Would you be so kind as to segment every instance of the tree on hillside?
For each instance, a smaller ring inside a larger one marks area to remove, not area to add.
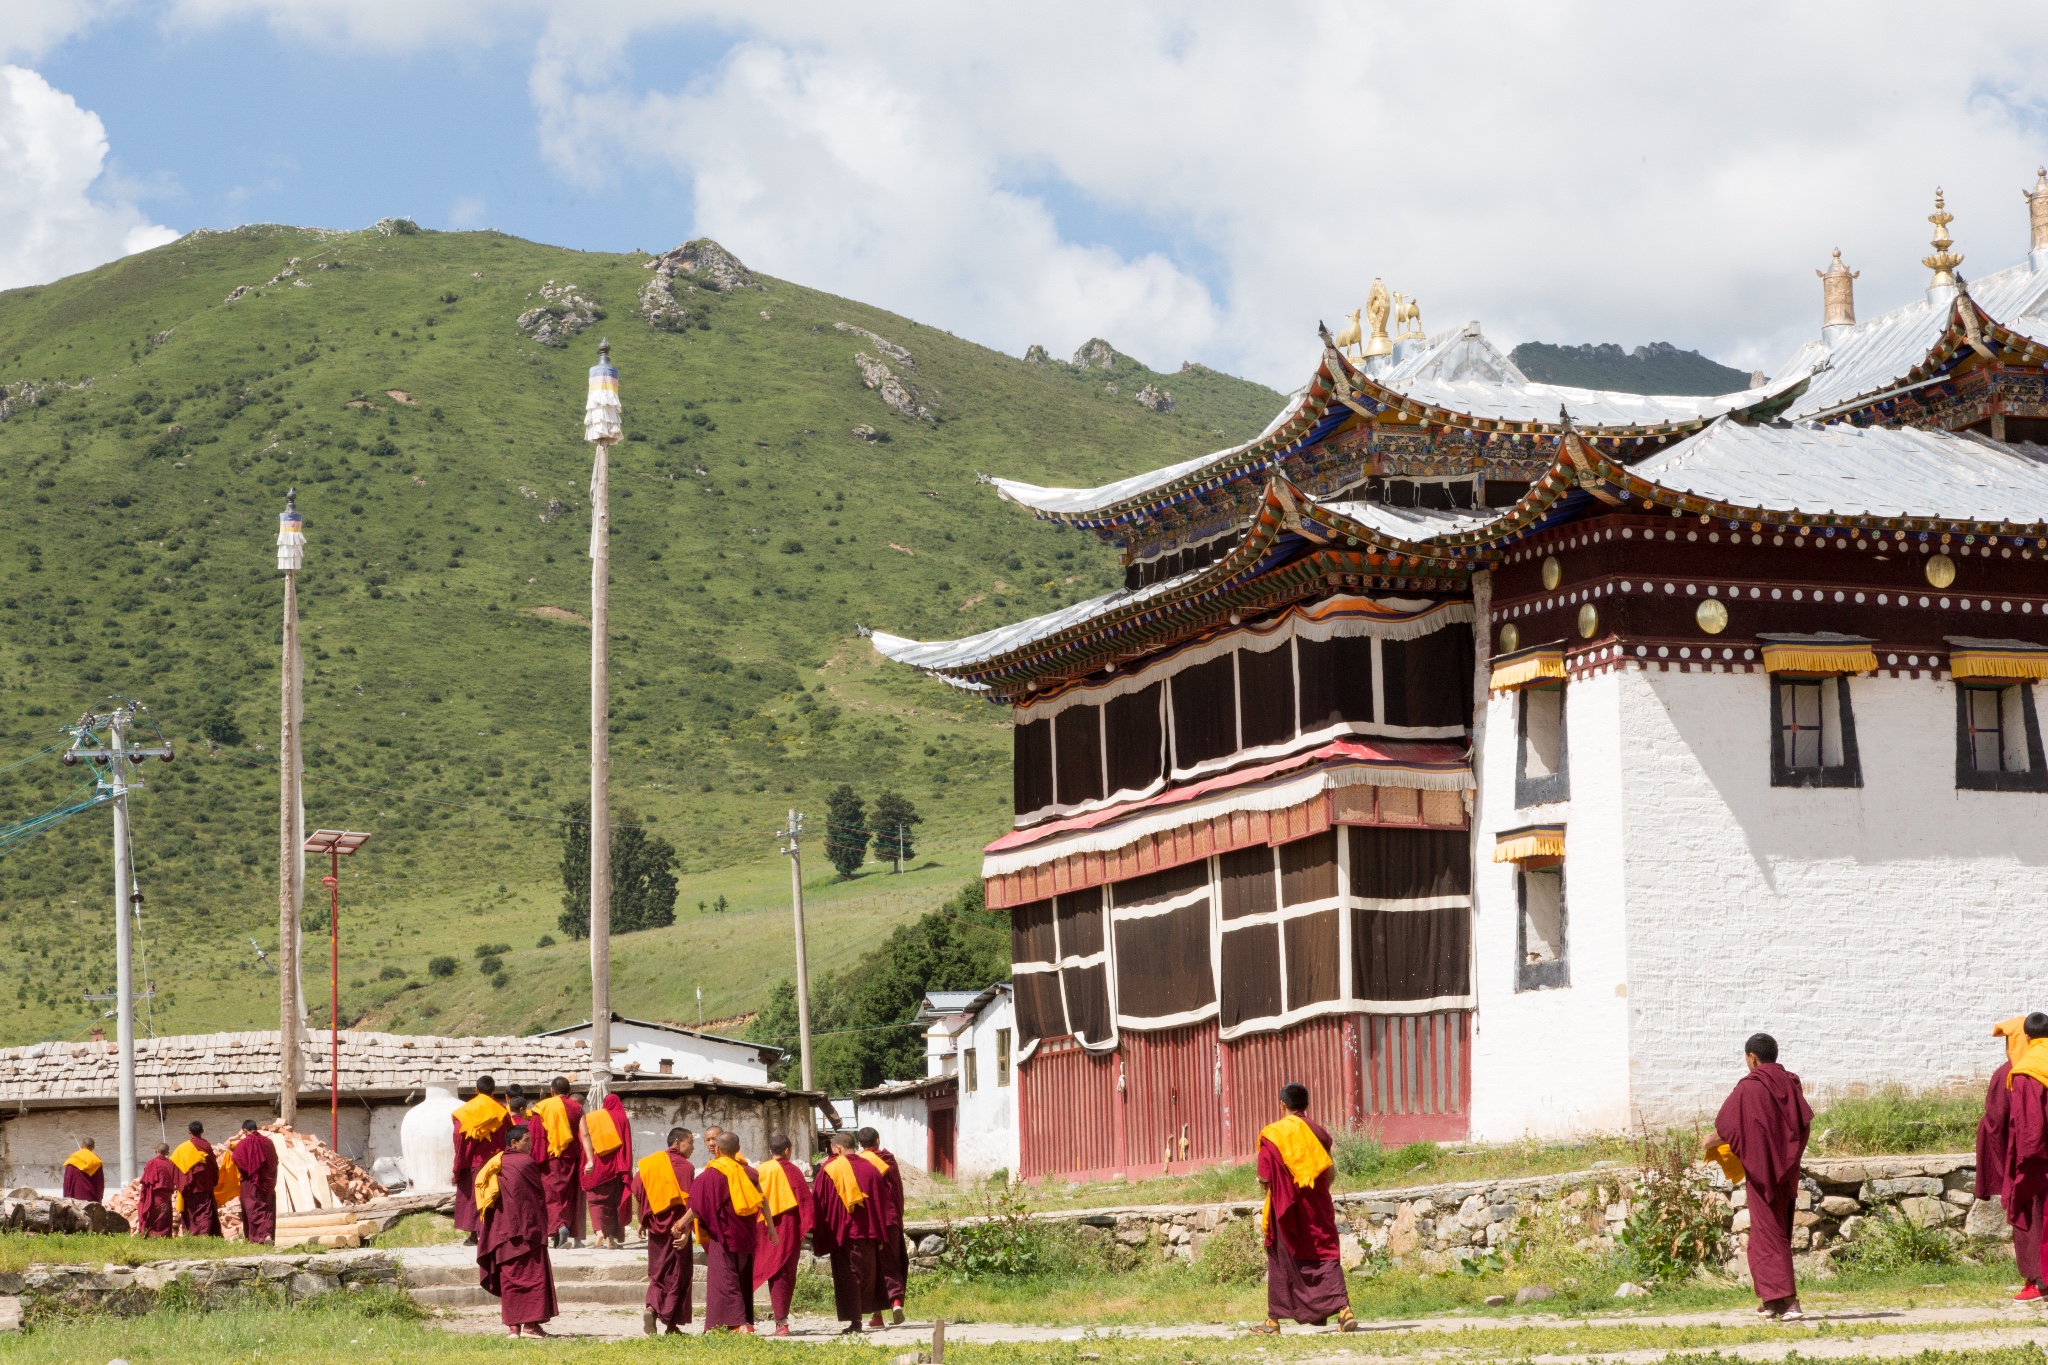
[[[825,840],[825,854],[843,880],[856,875],[865,859],[872,833],[867,824],[865,804],[848,784],[841,784],[828,795]]]
[[[876,799],[869,824],[873,833],[875,854],[878,858],[893,860],[896,872],[901,872],[904,863],[912,861],[915,855],[915,838],[913,827],[923,821],[912,802],[898,792],[891,790],[882,792]]]
[[[201,721],[201,734],[214,744],[226,747],[237,747],[245,742],[245,736],[236,718],[232,699],[224,697],[218,700]]]
[[[614,934],[673,925],[678,882],[674,874],[675,850],[668,841],[648,834],[631,810],[615,811],[610,850],[613,887],[610,910],[610,927]],[[565,889],[558,927],[573,938],[588,938],[590,922],[589,803],[581,800],[564,807],[565,823],[560,869]]]

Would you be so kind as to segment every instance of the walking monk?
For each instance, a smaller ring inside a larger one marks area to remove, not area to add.
[[[182,1226],[186,1236],[219,1236],[219,1231],[215,1193],[216,1187],[222,1183],[223,1171],[212,1146],[203,1136],[203,1123],[194,1119],[188,1126],[190,1137],[172,1153],[171,1160],[179,1173],[177,1191],[182,1202]]]
[[[606,1093],[601,1106],[586,1111],[578,1135],[585,1162],[580,1178],[596,1227],[599,1245],[615,1249],[623,1245],[623,1225],[630,1217],[631,1197],[626,1185],[633,1169],[631,1126],[622,1102],[616,1094]]]
[[[545,1150],[536,1142],[532,1155],[541,1168],[547,1199],[548,1225],[556,1247],[573,1240],[580,1246],[584,1229],[579,1179],[582,1168],[582,1149],[577,1135],[582,1116],[582,1106],[571,1096],[569,1079],[559,1075],[551,1083],[551,1093],[533,1106],[533,1115],[541,1124]]]
[[[651,1337],[664,1325],[671,1336],[691,1321],[695,1247],[687,1229],[678,1230],[696,1175],[691,1159],[695,1136],[685,1127],[670,1129],[667,1148],[640,1160],[630,1184],[639,1206],[639,1223],[648,1245],[648,1285],[642,1329]]]
[[[1320,1326],[1335,1314],[1341,1331],[1354,1332],[1358,1326],[1349,1306],[1338,1231],[1330,1190],[1334,1172],[1330,1133],[1305,1115],[1310,1097],[1306,1087],[1290,1082],[1279,1091],[1284,1116],[1260,1130],[1256,1174],[1267,1195],[1263,1220],[1268,1272],[1268,1319],[1253,1331],[1278,1335],[1282,1318]]]
[[[167,1143],[159,1143],[152,1158],[146,1165],[139,1182],[138,1224],[137,1231],[143,1237],[171,1237],[173,1233],[173,1196],[178,1185],[179,1172],[168,1156],[170,1149]]]
[[[1802,1161],[1813,1116],[1797,1076],[1777,1065],[1778,1045],[1770,1035],[1757,1032],[1744,1043],[1746,1072],[1716,1115],[1715,1134],[1706,1140],[1707,1155],[1712,1160],[1724,1142],[1741,1164],[1747,1186],[1749,1221],[1747,1258],[1755,1292],[1760,1299],[1759,1314],[1771,1318],[1802,1319],[1789,1243]]]
[[[540,1166],[529,1154],[530,1138],[525,1128],[514,1124],[505,1135],[506,1149],[490,1158],[476,1174],[474,1187],[481,1228],[477,1258],[480,1287],[501,1300],[501,1320],[511,1336],[548,1336],[542,1325],[559,1313],[548,1248],[547,1207]]]
[[[740,1159],[738,1135],[721,1131],[716,1154],[694,1180],[680,1229],[695,1226],[698,1244],[706,1249],[706,1332],[725,1328],[754,1333],[753,1288],[757,1225],[764,1205],[754,1171]]]
[[[893,1310],[893,1323],[903,1323],[909,1261],[908,1245],[904,1232],[905,1193],[899,1165],[893,1155],[880,1147],[880,1132],[871,1126],[859,1129],[860,1158],[875,1167],[881,1176],[882,1209],[882,1234],[877,1246],[876,1280],[869,1290],[867,1306],[873,1314],[869,1326],[883,1327],[882,1311]]]
[[[1993,1032],[2005,1040],[2009,1059],[1993,1074],[1978,1135],[1978,1198],[1988,1198],[1987,1187],[1998,1193],[2014,1238],[2016,1260],[2025,1283],[2015,1299],[2030,1302],[2043,1297],[2043,1258],[2044,1212],[2048,1212],[2048,1078],[2048,1015],[2037,1012],[1995,1025]]]
[[[86,1138],[78,1149],[67,1158],[63,1170],[62,1197],[92,1203],[103,1202],[105,1177],[102,1160],[96,1155],[94,1139]]]
[[[831,1137],[831,1157],[820,1166],[814,1184],[813,1248],[816,1255],[830,1257],[836,1315],[847,1325],[841,1334],[859,1334],[869,1295],[877,1274],[877,1251],[882,1229],[879,1176],[871,1164],[855,1159],[858,1147],[852,1133],[840,1132]]]
[[[814,1198],[802,1168],[789,1159],[792,1145],[789,1137],[778,1134],[770,1137],[771,1157],[758,1168],[758,1182],[764,1199],[764,1245],[757,1248],[753,1280],[754,1289],[767,1284],[776,1336],[788,1336],[793,1293],[803,1254],[804,1242],[814,1224]]]
[[[455,1189],[454,1226],[467,1234],[463,1245],[477,1245],[480,1223],[472,1185],[479,1170],[493,1157],[504,1150],[508,1111],[496,1098],[494,1078],[485,1074],[477,1079],[476,1096],[453,1111],[454,1153],[452,1180]]]
[[[255,1119],[244,1119],[240,1136],[230,1147],[229,1156],[241,1174],[240,1194],[245,1236],[250,1243],[274,1242],[277,1210],[276,1191],[279,1163],[275,1145],[259,1130]]]

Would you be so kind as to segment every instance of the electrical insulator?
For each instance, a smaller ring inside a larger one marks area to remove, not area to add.
[[[64,766],[71,767],[76,766],[78,759],[77,753],[71,751],[67,751],[62,756],[61,760]]]
[[[167,763],[173,761],[174,752],[168,745],[161,756],[162,760]]]

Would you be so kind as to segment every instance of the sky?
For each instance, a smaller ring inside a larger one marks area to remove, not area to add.
[[[1016,355],[1035,342],[1063,356],[1098,335],[1159,370],[1194,360],[1291,390],[1313,364],[1317,321],[1338,327],[1377,279],[1419,301],[1429,331],[1478,319],[1495,342],[1667,342],[1768,373],[1820,325],[1819,269],[1841,248],[1867,318],[1924,290],[1933,192],[1943,186],[1967,277],[2021,261],[2028,247],[2024,190],[2048,155],[2048,5],[1856,3],[1382,3],[1378,0],[991,5],[614,0],[0,0],[0,289],[48,281],[203,228],[266,221],[350,229],[402,214],[431,229],[495,229],[579,250],[659,250],[711,235],[756,270],[879,305]]]

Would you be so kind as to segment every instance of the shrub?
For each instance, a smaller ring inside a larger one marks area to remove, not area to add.
[[[245,742],[245,736],[235,716],[231,699],[221,698],[207,713],[201,723],[201,734],[211,742],[227,747],[237,747]]]
[[[1637,1148],[1638,1184],[1631,1211],[1618,1240],[1622,1255],[1633,1277],[1640,1281],[1673,1281],[1684,1277],[1703,1264],[1719,1261],[1725,1231],[1722,1225],[1723,1207],[1707,1170],[1693,1159],[1700,1146],[1698,1135],[1675,1130],[1660,1136],[1645,1135]]]
[[[380,970],[379,979],[386,981],[403,979],[408,975],[403,968],[393,965],[386,965]]]
[[[536,945],[537,948],[547,948],[555,945],[556,941],[552,935],[544,933],[539,938]]]
[[[1388,1152],[1375,1135],[1352,1132],[1335,1134],[1333,1160],[1339,1174],[1349,1179],[1399,1181],[1427,1170],[1438,1164],[1442,1155],[1440,1149],[1432,1142],[1414,1142]]]
[[[457,969],[457,963],[454,957],[442,954],[431,959],[428,964],[429,975],[436,978],[448,978],[453,976]]]
[[[944,1262],[954,1273],[969,1278],[1004,1278],[1039,1274],[1048,1267],[1050,1247],[1046,1229],[1032,1221],[1021,1187],[1008,1185],[982,1195],[983,1222],[957,1227],[948,1219],[942,1235],[946,1243]]]
[[[1921,1224],[1902,1210],[1886,1207],[1868,1219],[1860,1233],[1833,1254],[1836,1265],[1866,1271],[1887,1271],[1919,1266],[1950,1265],[1957,1260],[1955,1248],[1938,1223]]]
[[[1216,1284],[1246,1284],[1260,1282],[1266,1274],[1266,1256],[1259,1219],[1254,1217],[1233,1220],[1212,1233],[1202,1242],[1195,1264],[1196,1271],[1205,1279]]]
[[[478,965],[480,972],[488,977],[498,977],[504,970],[502,960],[495,956],[488,956],[478,959]]]
[[[473,951],[473,956],[478,959],[501,957],[513,951],[510,944],[480,944]],[[488,973],[490,968],[484,968]]]

